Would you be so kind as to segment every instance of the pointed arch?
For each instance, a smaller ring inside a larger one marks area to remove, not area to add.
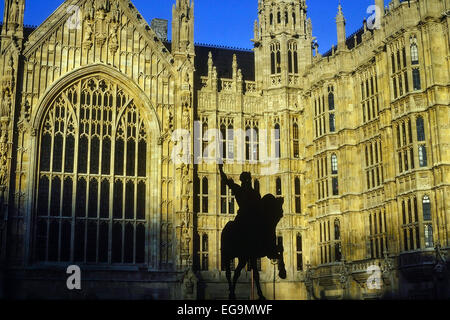
[[[154,265],[156,255],[151,252],[158,245],[156,237],[149,237],[150,232],[157,232],[150,223],[160,212],[160,189],[150,188],[160,180],[159,173],[161,148],[157,142],[160,135],[158,119],[151,104],[134,83],[107,66],[98,65],[83,68],[59,81],[45,94],[32,118],[32,126],[38,134],[34,135],[33,146],[35,150],[29,176],[33,177],[30,192],[33,196],[30,219],[31,231],[29,235],[34,262],[56,262],[141,264]],[[113,230],[101,234],[101,230]],[[60,230],[65,230],[63,235]]]

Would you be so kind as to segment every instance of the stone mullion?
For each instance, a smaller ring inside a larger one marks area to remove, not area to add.
[[[65,173],[66,175],[65,168],[65,164],[66,142],[67,134],[69,122],[69,106],[67,102],[64,102],[64,122],[63,143],[62,147],[61,174],[61,180],[59,206],[59,219],[56,219],[59,221],[58,230],[59,228],[58,251],[58,261],[62,260],[61,259],[62,229],[63,222],[65,221],[62,214],[62,210],[64,198],[64,191]]]
[[[112,241],[113,237],[114,213],[113,209],[115,204],[114,201],[114,189],[116,176],[115,167],[115,150],[117,137],[117,133],[119,125],[117,118],[117,102],[118,86],[114,85],[113,93],[112,98],[113,101],[111,111],[112,115],[110,120],[112,124],[111,127],[111,148],[110,169],[110,173],[109,204],[110,202],[109,211],[109,223],[108,252],[108,262],[112,265]]]

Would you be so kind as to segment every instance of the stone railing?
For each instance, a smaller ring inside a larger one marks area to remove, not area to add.
[[[271,86],[277,86],[281,84],[281,75],[272,75],[271,78]]]
[[[299,76],[297,75],[289,75],[289,85],[298,85],[299,83]]]
[[[256,93],[256,82],[250,81],[245,81],[245,91],[248,93]]]
[[[232,91],[233,89],[233,80],[227,79],[221,79],[222,89],[222,91]]]

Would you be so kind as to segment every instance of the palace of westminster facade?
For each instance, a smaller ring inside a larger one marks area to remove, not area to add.
[[[258,18],[254,26],[254,49],[248,51],[194,44],[194,4],[187,0],[177,0],[173,7],[172,38],[167,42],[167,22],[155,18],[151,28],[129,0],[67,0],[37,28],[24,27],[25,0],[6,0],[1,31],[0,82],[0,296],[12,298],[123,299],[223,299],[229,295],[224,273],[220,268],[220,233],[226,223],[234,218],[238,208],[230,191],[221,183],[216,160],[219,149],[226,173],[238,183],[240,172],[249,171],[262,195],[269,193],[284,197],[284,216],[277,228],[278,241],[283,243],[288,279],[275,279],[276,299],[360,299],[449,297],[447,261],[450,232],[450,0],[375,1],[378,17],[364,22],[363,28],[347,38],[343,10],[339,4],[336,20],[338,44],[325,54],[319,54],[305,0],[258,0]],[[269,259],[261,259],[260,268],[265,296],[272,298],[274,267]],[[82,269],[82,291],[68,291],[66,268],[74,264]],[[250,272],[245,272],[237,293],[242,300],[250,297]]]

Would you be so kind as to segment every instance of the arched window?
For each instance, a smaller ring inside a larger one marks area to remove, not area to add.
[[[252,160],[251,159],[250,157],[251,155],[251,131],[252,131],[250,127],[246,127],[245,147],[246,158],[244,158],[248,161]]]
[[[430,199],[427,195],[423,197],[422,206],[423,204],[423,220],[426,221],[430,221],[432,220],[431,211],[431,204]]]
[[[338,174],[338,164],[337,157],[334,153],[331,158],[332,175],[333,174]]]
[[[336,124],[335,115],[334,113],[330,113],[329,116],[329,122],[330,132],[335,132],[336,130]]]
[[[424,227],[425,248],[432,248],[434,247],[433,232],[433,228],[432,224],[427,224]]]
[[[334,94],[333,92],[329,92],[328,96],[328,100],[329,110],[331,111],[335,110],[335,103]]]
[[[335,240],[341,240],[340,227],[340,223],[338,219],[336,219],[334,223],[335,231]]]
[[[297,176],[295,179],[294,185],[295,184],[294,188],[295,190],[295,212],[299,214],[300,212],[301,214],[301,189],[300,180]]]
[[[297,124],[295,123],[294,122],[293,129],[293,148],[294,158],[299,158],[299,129]]]
[[[282,12],[278,11],[277,16],[277,23],[280,24],[281,24],[281,13]]]
[[[227,159],[227,129],[225,125],[223,123],[220,127],[220,131],[221,135],[220,134],[221,142],[221,155],[223,160]]]
[[[334,175],[332,178],[332,187],[333,195],[335,196],[339,195],[339,186],[337,174],[338,174],[338,162],[337,157],[334,153],[331,158],[331,163],[332,175]]]
[[[296,25],[296,14],[294,13],[292,13],[292,17],[294,26]]]
[[[421,90],[421,85],[420,72],[419,68],[414,68],[412,71],[413,85],[413,89],[417,91],[417,90]]]
[[[423,117],[418,117],[416,121],[417,136],[417,140],[420,141],[425,141],[425,136],[424,121]]]
[[[335,245],[335,261],[341,261],[342,256],[341,247],[341,237],[340,222],[337,218],[334,222],[334,227]]]
[[[208,158],[207,150],[209,142],[208,131],[208,122],[205,118],[202,124],[202,138],[203,136],[202,143],[202,157],[204,158]]]
[[[279,49],[278,49],[276,53],[276,60],[277,70],[277,74],[281,73],[281,53]]]
[[[206,234],[205,233],[202,237],[201,259],[201,267],[202,271],[207,271],[209,266],[208,251],[208,235]]]
[[[273,50],[271,53],[271,75],[276,74],[276,54]]]
[[[246,145],[245,149],[246,155],[246,160],[251,162],[255,162],[259,160],[259,130],[256,124],[254,124],[252,128],[250,125],[246,126]]]
[[[204,213],[208,213],[208,196],[209,192],[208,185],[208,181],[207,177],[204,177],[202,180],[202,193],[201,197],[202,201],[202,207],[200,212]]]
[[[277,196],[281,196],[282,194],[282,183],[281,178],[277,178],[276,181],[276,194]]]
[[[134,101],[120,86],[98,76],[79,80],[62,91],[51,104],[44,118],[40,131],[40,150],[37,193],[35,247],[35,259],[42,262],[113,263],[125,264],[148,263],[145,252],[146,244],[146,230],[148,215],[148,203],[149,141],[145,121]]]
[[[414,65],[419,64],[419,59],[418,48],[416,44],[412,44],[411,47],[411,63]]]
[[[302,237],[299,233],[299,235],[297,235],[296,243],[297,259],[297,271],[303,271],[303,254],[302,256],[303,248],[302,250],[303,246]]]
[[[426,167],[428,166],[427,161],[427,153],[426,146],[424,145],[420,145],[419,148],[418,152],[419,154],[419,163],[420,167]]]
[[[221,184],[221,213],[224,214],[234,214],[234,201],[235,201],[231,191],[222,179]]]
[[[276,124],[274,128],[275,140],[274,139],[275,154],[275,158],[279,159],[281,156],[281,129],[279,124]]]
[[[225,124],[221,124],[220,128],[221,136],[221,149],[222,159],[233,160],[234,158],[234,134],[233,125],[230,123],[227,127]]]
[[[297,47],[297,43],[291,41],[291,42],[288,43],[288,72],[297,74],[298,72],[298,60]]]
[[[273,25],[273,13],[270,13],[270,25]]]
[[[280,44],[279,42],[275,42],[270,45],[271,53],[271,73],[272,75],[281,73],[281,54],[280,50],[281,50]]]
[[[334,114],[335,108],[335,103],[334,88],[333,86],[329,86],[328,89],[328,99],[329,119],[329,126],[330,132],[335,132],[336,130],[336,125],[335,112]]]

